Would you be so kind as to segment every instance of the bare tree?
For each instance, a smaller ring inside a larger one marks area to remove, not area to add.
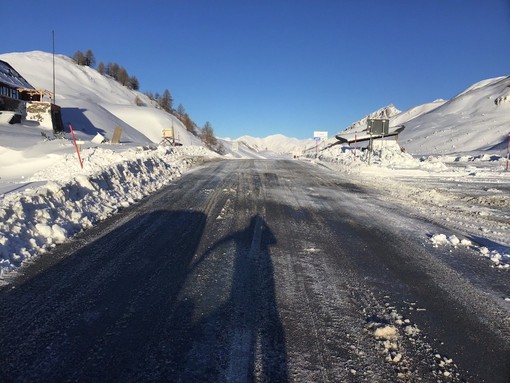
[[[102,75],[104,75],[106,70],[105,64],[101,61],[100,61],[97,67],[97,71]]]
[[[86,58],[84,54],[79,50],[75,52],[72,57],[75,62],[79,65],[86,65]]]

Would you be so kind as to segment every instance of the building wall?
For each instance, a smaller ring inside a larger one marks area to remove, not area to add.
[[[40,126],[47,129],[52,130],[53,126],[51,108],[51,104],[48,102],[27,102],[26,107],[26,115],[25,119],[31,121],[35,121],[39,122]]]

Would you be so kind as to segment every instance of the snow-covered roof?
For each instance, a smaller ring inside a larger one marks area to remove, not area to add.
[[[2,83],[15,88],[24,88],[33,89],[33,87],[11,66],[6,62],[0,60],[0,83]]]

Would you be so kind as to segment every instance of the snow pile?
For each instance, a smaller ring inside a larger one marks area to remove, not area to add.
[[[43,253],[84,229],[145,197],[166,185],[191,166],[194,160],[189,155],[194,157],[198,154],[211,156],[210,152],[202,148],[178,148],[172,149],[161,147],[156,149],[150,148],[133,148],[118,152],[109,149],[97,148],[89,148],[83,152],[84,162],[84,171],[76,171],[77,161],[73,155],[68,155],[54,168],[40,171],[31,178],[33,182],[47,180],[34,187],[30,187],[19,193],[10,193],[2,196],[0,200],[0,276],[15,269],[34,256]]]
[[[436,172],[440,172],[448,169],[444,163],[437,161],[430,161],[427,159],[420,160],[403,151],[396,141],[376,141],[372,151],[347,146],[336,146],[320,151],[317,159],[323,161],[337,164],[345,171],[349,171],[367,169],[371,167],[375,167],[389,169],[418,169]],[[305,156],[312,159],[316,158],[315,154],[310,152]]]
[[[480,246],[479,251],[481,255],[482,256],[489,259],[494,263],[496,267],[501,268],[507,269],[510,268],[510,253],[505,253],[501,254],[499,251],[495,250],[490,250],[486,247],[481,247]]]
[[[468,247],[472,246],[472,244],[470,240],[464,239],[460,240],[456,235],[452,235],[447,237],[445,234],[436,234],[432,236],[431,235],[430,241],[435,245],[433,246],[437,247],[441,245],[450,245],[454,247],[456,247],[460,245],[463,246]]]
[[[510,253],[501,253],[497,250],[490,250],[484,246],[480,246],[473,244],[470,240],[464,239],[460,240],[457,236],[453,235],[447,236],[444,234],[435,234],[430,237],[430,241],[432,242],[435,247],[442,246],[449,246],[455,248],[460,246],[467,247],[474,249],[480,256],[490,259],[493,263],[495,267],[503,269],[510,269]]]

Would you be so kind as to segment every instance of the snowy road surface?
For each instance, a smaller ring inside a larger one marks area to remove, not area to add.
[[[508,270],[497,269],[465,248],[451,250],[433,246],[427,234],[439,232],[434,223],[417,215],[405,215],[389,201],[342,178],[302,162],[263,160],[213,161],[185,175],[175,183],[92,228],[37,260],[15,281],[0,291],[0,381],[86,381],[279,382],[429,382],[484,381],[493,383],[510,381],[510,335]]]

